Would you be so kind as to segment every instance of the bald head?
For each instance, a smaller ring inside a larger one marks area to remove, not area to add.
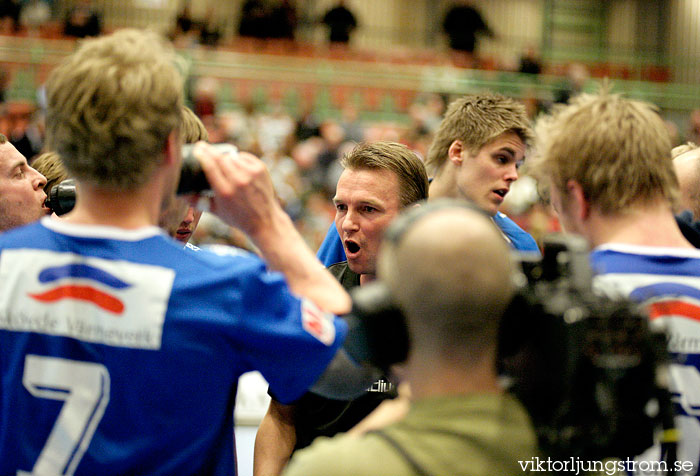
[[[491,351],[495,346],[499,320],[514,292],[512,280],[513,266],[509,248],[490,219],[477,211],[458,207],[437,209],[420,218],[410,226],[397,244],[387,244],[382,248],[378,270],[379,278],[388,285],[395,300],[405,314],[412,338],[413,349],[419,352],[449,352],[455,349],[478,353]]]
[[[687,209],[692,211],[695,219],[700,219],[700,148],[695,148],[674,157],[673,163],[679,183],[681,195],[680,205],[683,210]]]

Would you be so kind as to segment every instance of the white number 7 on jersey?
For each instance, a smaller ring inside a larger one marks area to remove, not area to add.
[[[109,401],[110,381],[108,370],[101,364],[33,355],[26,355],[23,377],[23,386],[35,397],[65,401],[47,441],[38,458],[31,472],[17,471],[17,476],[52,475],[72,475],[89,444]]]

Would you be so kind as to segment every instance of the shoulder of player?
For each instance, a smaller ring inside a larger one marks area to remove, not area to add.
[[[367,476],[386,476],[388,467],[392,469],[391,474],[399,476],[414,474],[406,466],[405,461],[377,435],[370,433],[362,436],[346,435],[338,435],[332,438],[322,437],[317,438],[311,446],[296,452],[283,476],[353,476],[360,474]]]

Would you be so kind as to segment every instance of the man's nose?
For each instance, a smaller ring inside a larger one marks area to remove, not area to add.
[[[348,210],[343,220],[342,225],[342,229],[348,231],[353,231],[358,229],[358,223],[356,213],[351,210]]]
[[[513,165],[509,166],[506,172],[505,179],[506,181],[513,182],[519,179],[517,164],[511,164]]]
[[[183,220],[183,222],[187,223],[188,224],[192,223],[194,220],[194,208],[192,207],[187,207],[187,212]]]
[[[34,169],[32,169],[34,175],[33,182],[33,187],[36,189],[42,189],[46,186],[47,182],[47,179],[40,173]]]

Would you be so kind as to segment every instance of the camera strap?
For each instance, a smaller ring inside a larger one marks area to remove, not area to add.
[[[367,433],[379,436],[392,446],[398,453],[412,468],[417,476],[435,476],[425,470],[422,466],[418,464],[412,456],[393,438],[381,430],[374,430]]]

